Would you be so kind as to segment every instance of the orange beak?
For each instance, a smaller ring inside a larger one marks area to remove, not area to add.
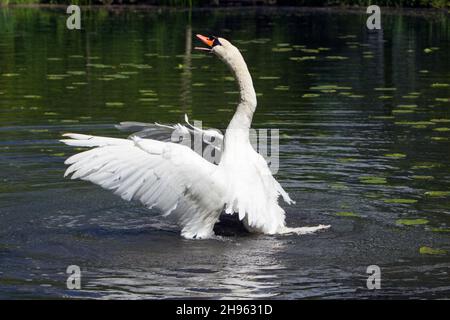
[[[214,40],[209,38],[209,37],[204,36],[199,34],[197,34],[196,37],[201,40],[204,44],[205,44],[210,48],[196,47],[194,49],[207,51],[211,51],[211,49],[213,45]]]

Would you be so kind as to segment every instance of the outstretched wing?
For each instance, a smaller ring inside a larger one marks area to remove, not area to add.
[[[72,146],[84,146],[97,148],[73,155],[64,162],[70,166],[66,171],[65,176],[72,174],[72,180],[77,178],[91,182],[113,191],[126,200],[138,200],[150,208],[157,207],[166,215],[175,216],[182,227],[182,235],[189,238],[198,237],[207,237],[211,235],[214,224],[217,220],[223,207],[223,191],[217,167],[201,157],[193,151],[185,146],[173,143],[135,137],[131,139],[122,139],[75,134],[64,134],[70,138],[60,141]]]
[[[161,141],[169,141],[171,140],[171,136],[174,132],[174,137],[177,137],[181,135],[191,135],[195,141],[198,135],[204,143],[211,146],[218,151],[222,151],[223,140],[224,138],[222,134],[216,130],[198,128],[190,123],[187,115],[185,113],[185,119],[186,125],[179,124],[173,125],[166,125],[158,123],[147,123],[131,121],[121,123],[115,126],[118,129],[124,131],[129,131],[134,132],[130,137],[137,136],[143,138],[155,139]],[[172,141],[173,142],[180,142],[178,141]]]

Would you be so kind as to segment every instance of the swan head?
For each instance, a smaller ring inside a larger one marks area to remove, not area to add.
[[[236,59],[242,59],[242,56],[237,48],[233,45],[227,40],[221,37],[209,36],[209,37],[197,34],[197,38],[201,40],[207,47],[195,47],[195,49],[200,50],[206,51],[212,53],[216,55],[221,59],[229,64],[233,64]]]

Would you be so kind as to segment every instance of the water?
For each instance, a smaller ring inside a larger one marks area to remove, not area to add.
[[[384,32],[367,33],[364,13],[321,10],[262,10],[244,9],[191,12],[145,10],[83,11],[82,31],[65,30],[66,15],[62,9],[1,9],[0,14],[0,173],[0,298],[160,298],[189,297],[212,298],[446,298],[450,297],[449,265],[450,192],[450,86],[450,21],[445,13],[387,12],[383,15]],[[65,158],[77,151],[56,141],[63,132],[93,133],[99,135],[124,136],[112,126],[126,120],[169,123],[182,122],[184,113],[210,127],[225,128],[237,102],[236,88],[226,67],[215,57],[192,52],[193,34],[210,32],[228,38],[242,50],[254,78],[259,104],[254,120],[254,128],[280,128],[280,169],[277,177],[297,204],[285,207],[289,226],[331,224],[331,230],[310,236],[264,236],[238,234],[219,240],[189,241],[181,238],[177,228],[135,203],[127,203],[94,185],[62,178]],[[66,269],[70,264],[82,267],[82,291],[66,289]],[[382,270],[382,290],[366,290],[366,267],[375,264]],[[421,246],[444,251],[427,254]]]

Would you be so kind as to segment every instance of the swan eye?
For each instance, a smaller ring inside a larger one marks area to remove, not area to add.
[[[222,45],[218,39],[218,38],[214,36],[210,36],[209,39],[209,40],[213,41],[212,46],[213,47],[217,46],[218,45]]]

